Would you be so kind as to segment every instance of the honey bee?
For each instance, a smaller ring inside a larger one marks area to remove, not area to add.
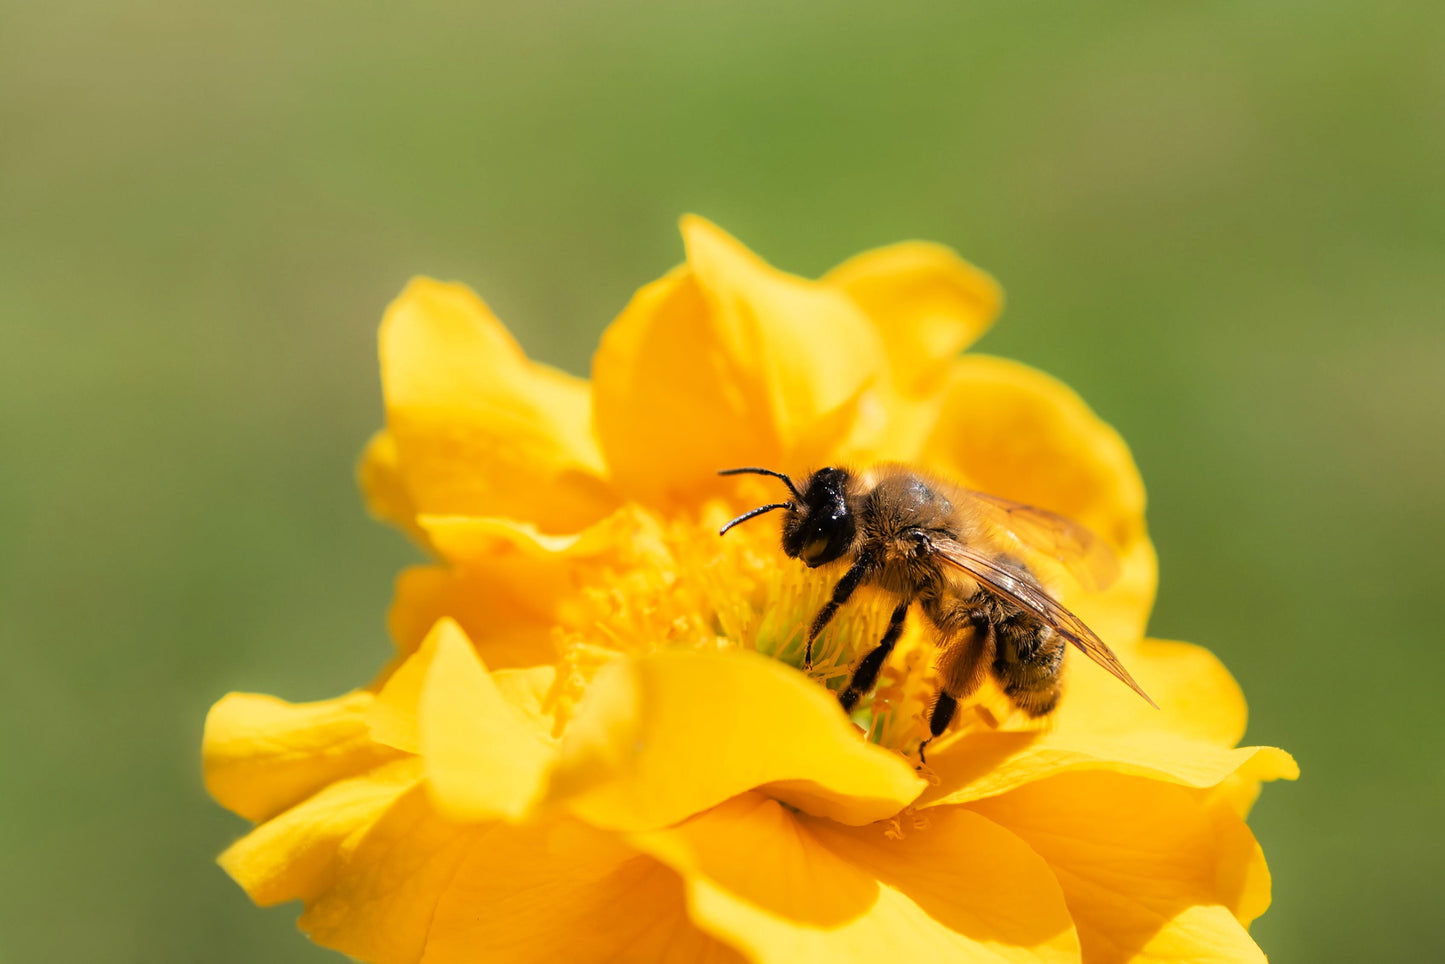
[[[782,550],[813,569],[836,562],[848,566],[808,629],[804,665],[809,669],[814,640],[861,585],[875,586],[898,600],[881,641],[858,662],[838,698],[847,712],[876,684],[880,669],[902,633],[907,615],[914,602],[936,635],[940,689],[929,716],[930,736],[918,747],[921,762],[926,745],[947,729],[960,701],[973,694],[990,671],[1012,704],[1030,717],[1045,717],[1059,705],[1063,658],[1070,643],[1158,708],[1106,645],[1085,623],[1051,596],[1015,550],[1025,547],[1044,552],[1062,563],[1086,588],[1101,589],[1117,576],[1117,561],[1109,547],[1081,524],[1045,510],[962,487],[904,465],[885,464],[861,471],[829,466],[812,473],[800,486],[782,472],[753,467],[724,470],[719,475],[756,474],[778,478],[793,498],[753,509],[728,522],[719,533],[764,513],[783,508]]]

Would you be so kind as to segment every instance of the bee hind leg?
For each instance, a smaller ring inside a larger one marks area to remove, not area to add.
[[[944,733],[954,718],[959,701],[971,695],[982,682],[995,653],[996,641],[993,625],[984,617],[970,619],[967,627],[945,641],[936,667],[941,685],[929,719],[930,734],[919,746],[920,763],[926,763],[925,749],[928,744]]]
[[[891,652],[902,633],[910,600],[904,599],[896,606],[882,640],[859,663],[852,675],[847,686],[839,695],[839,700],[845,711],[851,712],[861,696],[871,690],[876,682],[883,663]]]
[[[945,692],[939,692],[930,715],[930,736],[922,741],[918,748],[920,763],[926,763],[925,747],[946,730],[956,712],[958,703],[956,699]]]

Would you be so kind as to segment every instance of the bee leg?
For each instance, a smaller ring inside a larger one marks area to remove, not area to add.
[[[804,662],[804,669],[811,668],[813,642],[844,603],[845,604],[864,579],[870,567],[870,560],[861,553],[854,563],[835,586],[831,599],[818,611],[810,627],[807,638]]]
[[[839,695],[839,700],[845,711],[851,712],[861,696],[871,690],[876,682],[882,665],[900,637],[911,600],[904,599],[896,606],[884,635],[878,645],[865,656],[854,671],[847,686]]]
[[[930,736],[919,744],[919,753],[920,763],[926,763],[925,750],[926,746],[945,731],[952,720],[958,704],[956,699],[944,692],[939,692],[930,716]]]
[[[924,751],[927,745],[942,734],[953,720],[959,701],[971,695],[981,684],[996,652],[997,643],[994,625],[983,615],[979,614],[971,617],[965,627],[945,641],[936,669],[942,683],[929,720],[930,736],[919,745],[920,762],[926,762]]]

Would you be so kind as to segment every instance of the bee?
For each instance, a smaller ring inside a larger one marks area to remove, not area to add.
[[[927,744],[947,730],[960,702],[972,694],[990,672],[1012,704],[1032,718],[1045,717],[1057,707],[1062,694],[1060,681],[1066,646],[1071,643],[1157,708],[1101,638],[1053,597],[1015,550],[1024,546],[1055,557],[1088,588],[1103,588],[1117,576],[1118,562],[1109,548],[1084,526],[1052,512],[960,486],[905,465],[885,464],[859,471],[833,466],[811,473],[799,487],[786,473],[753,467],[724,470],[719,475],[758,474],[782,480],[792,498],[753,509],[728,522],[719,533],[765,513],[783,508],[782,550],[813,569],[835,563],[846,566],[827,601],[812,620],[807,633],[804,666],[810,669],[813,642],[860,586],[873,586],[897,598],[883,638],[857,663],[838,698],[847,712],[874,686],[914,604],[935,634],[940,689],[929,716],[930,735],[919,747],[920,762]]]

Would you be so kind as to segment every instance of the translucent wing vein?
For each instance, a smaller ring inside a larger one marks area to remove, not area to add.
[[[933,548],[945,562],[966,573],[990,590],[1007,599],[1045,623],[1157,709],[1157,705],[1139,685],[1106,644],[1078,617],[1054,599],[1034,582],[999,564],[984,553],[952,539],[934,542]]]
[[[1109,587],[1117,578],[1119,573],[1118,559],[1110,546],[1089,529],[1076,521],[1045,509],[974,490],[965,490],[964,494],[978,506],[985,518],[1004,535],[1021,544],[1050,556],[1060,562],[1087,590],[1096,591]]]

